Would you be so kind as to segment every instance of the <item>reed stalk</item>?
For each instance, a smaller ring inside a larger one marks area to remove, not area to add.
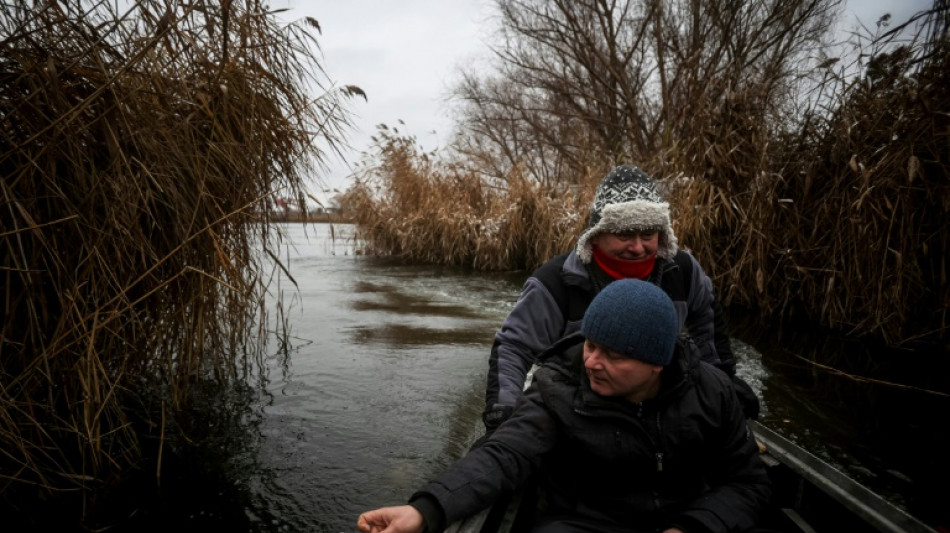
[[[269,320],[264,303],[276,236],[266,207],[272,194],[304,198],[304,178],[323,165],[328,149],[340,143],[349,119],[343,104],[358,88],[332,89],[318,62],[313,19],[281,28],[264,3],[256,0],[174,2],[142,0],[129,4],[82,0],[52,2],[8,1],[0,15],[0,406],[0,489],[8,498],[12,492],[94,492],[115,482],[141,463],[143,446],[195,442],[188,430],[188,410],[201,383],[215,383],[222,391],[239,385],[262,364]]]

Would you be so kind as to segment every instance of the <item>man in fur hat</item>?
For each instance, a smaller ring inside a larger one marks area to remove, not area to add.
[[[612,281],[629,278],[644,280],[659,286],[674,302],[680,328],[691,337],[700,351],[701,359],[718,367],[732,377],[747,417],[756,419],[760,404],[753,390],[735,375],[735,364],[719,303],[716,299],[711,281],[692,255],[678,247],[671,221],[668,201],[664,201],[655,181],[645,172],[635,166],[618,166],[599,183],[591,209],[589,221],[574,250],[551,259],[530,276],[524,285],[520,298],[496,335],[491,352],[483,421],[489,434],[510,415],[524,388],[527,375],[539,354],[561,338],[577,331],[584,313],[594,296]]]

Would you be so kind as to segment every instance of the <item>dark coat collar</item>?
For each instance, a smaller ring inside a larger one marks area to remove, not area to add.
[[[624,399],[604,397],[593,392],[583,364],[583,348],[584,338],[579,332],[562,338],[539,356],[539,362],[556,373],[558,380],[566,382],[577,388],[577,400],[586,406],[628,406],[632,405]],[[693,375],[699,364],[699,358],[696,350],[689,349],[690,341],[682,337],[677,340],[672,361],[663,371],[660,391],[657,397],[642,403],[645,405],[664,404],[681,395],[694,381]]]

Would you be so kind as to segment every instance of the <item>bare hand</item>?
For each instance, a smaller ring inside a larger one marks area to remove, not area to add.
[[[357,526],[360,531],[366,533],[421,533],[424,529],[424,521],[421,513],[413,507],[408,505],[392,507],[386,507],[363,513],[359,516]]]

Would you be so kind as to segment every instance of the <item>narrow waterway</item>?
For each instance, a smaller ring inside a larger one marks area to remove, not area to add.
[[[191,473],[177,473],[178,487],[193,487],[187,496],[168,496],[165,509],[149,511],[181,531],[225,526],[231,532],[352,532],[359,512],[379,506],[403,503],[416,488],[464,452],[480,427],[487,359],[493,334],[518,296],[525,273],[481,273],[446,267],[401,265],[388,259],[360,256],[350,226],[309,225],[288,224],[284,261],[297,286],[285,277],[273,289],[282,292],[290,344],[273,343],[260,394],[256,393],[231,443],[224,444],[213,465]],[[800,364],[766,357],[737,339],[735,347],[740,356],[739,371],[764,399],[763,421],[912,511],[935,516],[947,512],[930,500],[947,494],[946,482],[939,488],[932,483],[947,476],[945,456],[928,463],[926,458],[945,455],[934,425],[901,430],[909,423],[919,425],[924,416],[901,418],[892,408],[880,413],[881,404],[857,405],[819,381]],[[916,404],[920,397],[902,391],[888,393],[892,407]],[[946,401],[920,409],[940,409],[938,416],[945,417]],[[899,430],[914,440],[900,439]]]
[[[349,226],[334,226],[335,238],[329,238],[329,225],[288,225],[287,265],[298,286],[283,286],[292,346],[288,358],[275,357],[270,372],[269,399],[262,411],[254,507],[248,511],[261,520],[251,525],[254,531],[355,531],[356,516],[365,509],[402,502],[419,485],[463,453],[479,424],[488,352],[492,336],[517,296],[520,275],[472,273],[445,267],[404,266],[387,259],[359,256]]]

